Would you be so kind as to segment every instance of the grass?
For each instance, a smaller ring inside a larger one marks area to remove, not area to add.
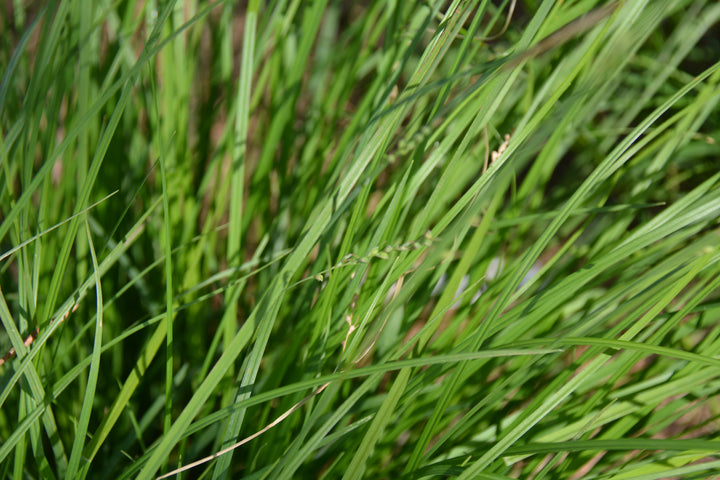
[[[0,21],[0,167],[0,322],[0,406],[0,478],[425,478],[591,478],[614,479],[709,478],[720,469],[718,429],[720,378],[720,174],[717,169],[720,93],[717,33],[720,5],[705,0],[368,2],[86,2],[57,0],[44,6],[8,1]]]

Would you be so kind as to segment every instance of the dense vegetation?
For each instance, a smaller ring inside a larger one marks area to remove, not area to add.
[[[720,376],[719,150],[720,3],[706,0],[574,0],[366,2],[292,1],[260,2],[17,0],[0,6],[0,288],[0,478],[154,478],[202,459],[207,460],[173,478],[574,478],[705,478],[720,470],[718,431]]]

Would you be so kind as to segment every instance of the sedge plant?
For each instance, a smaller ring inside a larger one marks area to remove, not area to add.
[[[709,478],[720,469],[718,430],[720,379],[720,188],[718,23],[720,4],[705,0],[550,0],[367,2],[102,1],[56,0],[44,3],[6,2],[0,20],[0,311],[0,477],[17,479],[292,478],[626,479]]]

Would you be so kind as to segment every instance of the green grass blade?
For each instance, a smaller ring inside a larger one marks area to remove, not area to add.
[[[72,448],[66,478],[78,478],[78,471],[84,446],[99,374],[100,370],[100,358],[102,350],[103,300],[101,282],[98,264],[88,222],[85,218],[86,232],[92,260],[96,287],[96,318],[94,340],[88,380],[75,438]]]

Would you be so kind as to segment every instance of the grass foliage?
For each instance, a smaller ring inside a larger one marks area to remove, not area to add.
[[[720,379],[720,216],[718,3],[709,0],[354,2],[280,0],[264,2],[8,1],[0,21],[0,247],[0,354],[0,478],[97,478],[299,478],[620,479],[705,478],[720,470],[718,431]],[[184,473],[172,471],[205,459]]]

